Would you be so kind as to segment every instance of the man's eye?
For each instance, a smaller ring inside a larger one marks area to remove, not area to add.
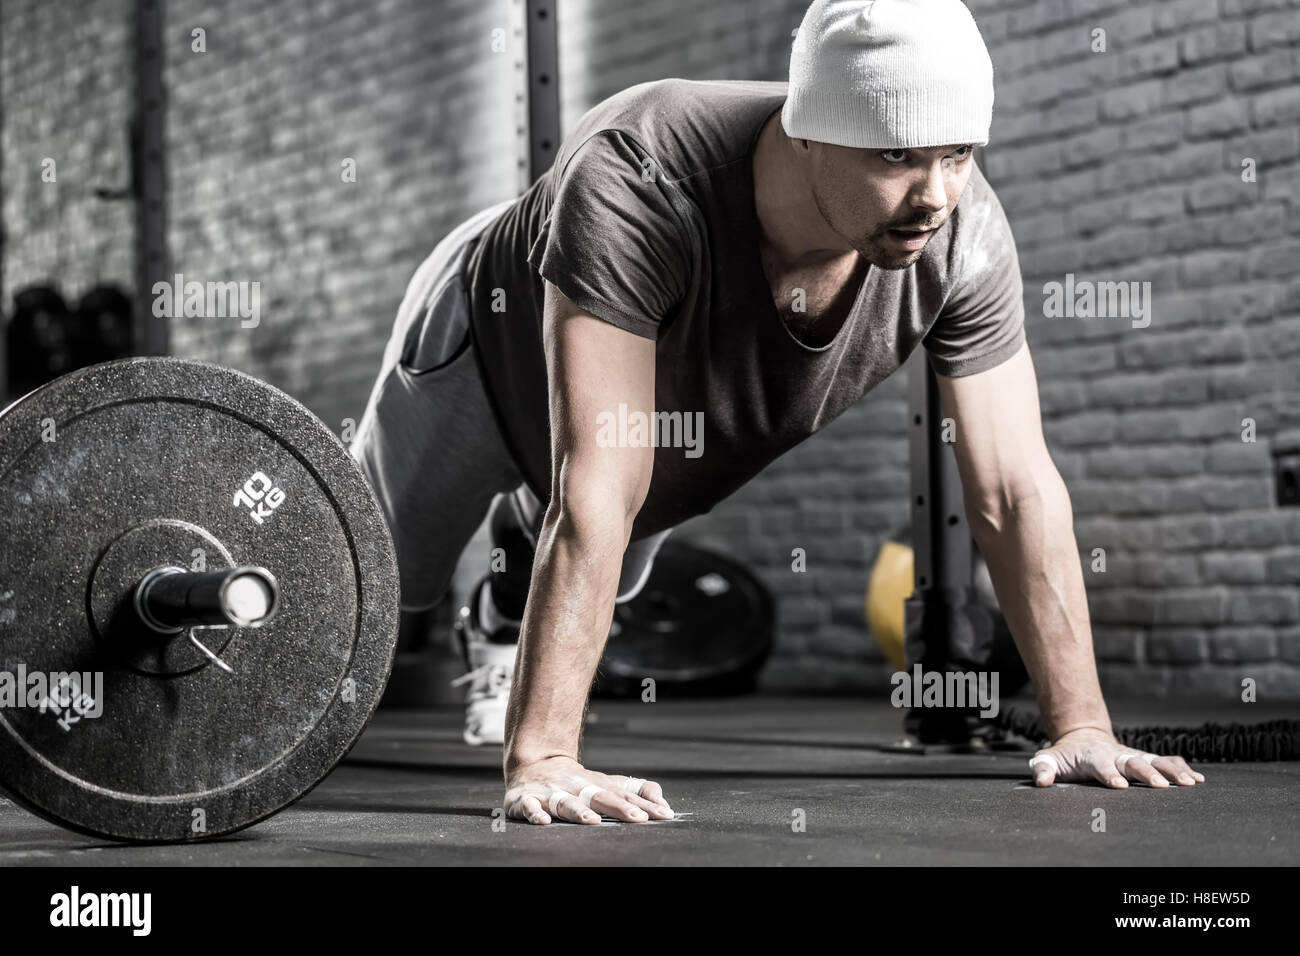
[[[906,159],[906,151],[899,149],[883,151],[880,156],[886,163],[897,164],[904,162]]]
[[[952,157],[959,161],[965,159],[972,154],[974,147],[967,145],[963,145],[953,152]]]

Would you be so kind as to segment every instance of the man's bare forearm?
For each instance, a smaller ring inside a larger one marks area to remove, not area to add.
[[[1046,726],[1053,739],[1080,727],[1094,727],[1110,732],[1111,724],[1098,681],[1082,569],[1079,559],[1068,492],[1058,478],[1041,494],[1021,497],[994,516],[984,515],[972,521],[972,531],[987,563],[998,599],[1032,680]]]
[[[589,690],[609,631],[627,536],[622,518],[589,520],[580,528],[570,521],[549,514],[539,537],[526,612],[522,623],[516,671],[507,713],[504,759],[507,775],[515,768],[547,757],[564,756],[578,761],[583,721]]]

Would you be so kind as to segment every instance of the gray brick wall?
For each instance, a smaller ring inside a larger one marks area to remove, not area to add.
[[[174,0],[169,5],[169,171],[173,213],[169,240],[176,267],[198,278],[261,282],[263,320],[258,329],[240,330],[221,320],[182,320],[174,326],[174,350],[246,369],[301,398],[336,429],[360,417],[398,304],[413,270],[447,231],[476,210],[515,194],[514,58],[491,50],[492,29],[509,27],[509,1],[449,0],[439,3],[392,0],[356,5],[329,0],[308,4],[234,0],[219,4]],[[190,38],[195,27],[207,31],[207,53],[193,53]],[[356,182],[343,182],[343,162],[355,160]]]
[[[1081,554],[1106,549],[1107,573],[1087,575],[1097,647],[1106,689],[1154,695],[1234,697],[1242,675],[1256,677],[1263,695],[1300,697],[1299,515],[1272,504],[1270,450],[1300,426],[1295,394],[1300,358],[1300,4],[1283,0],[971,0],[996,65],[998,88],[992,143],[979,159],[1007,209],[1019,246],[1047,439],[1072,495]],[[511,26],[509,0],[389,0],[368,4],[172,0],[167,27],[170,250],[176,270],[199,280],[260,281],[262,324],[247,330],[230,320],[176,320],[174,351],[237,366],[291,391],[336,427],[358,415],[409,273],[439,238],[466,215],[515,192],[513,51],[492,53],[491,30]],[[9,1],[0,6],[0,86],[3,90],[3,290],[54,276],[71,296],[107,279],[131,285],[130,204],[95,199],[94,186],[124,184],[130,95],[129,0]],[[780,643],[768,686],[882,692],[886,666],[862,624],[861,596],[878,543],[906,520],[905,392],[901,374],[683,533],[751,561],[782,599]],[[782,79],[804,1],[560,0],[563,116],[567,124],[593,103],[635,82],[661,77]],[[1155,316],[1146,330],[1111,320],[1046,319],[1042,286],[1069,273],[1086,279],[1151,281]],[[59,183],[40,183],[42,157],[58,160]],[[791,572],[791,549],[807,550],[807,573]],[[1106,29],[1107,52],[1090,51],[1091,30]],[[1240,441],[1242,418],[1257,422],[1257,442]],[[1257,182],[1241,182],[1241,160],[1257,161]],[[207,53],[191,51],[193,28],[206,30]],[[356,159],[357,182],[341,182],[343,159]]]
[[[4,312],[8,312],[14,290],[54,278],[67,298],[74,299],[101,282],[132,284],[133,252],[132,243],[133,213],[129,203],[96,198],[96,187],[117,189],[128,185],[127,124],[132,99],[129,0],[90,0],[81,4],[35,0],[8,0],[0,6],[0,87],[4,102],[3,124],[0,128],[0,154],[3,158],[0,212],[4,243],[0,257],[0,289],[5,293]],[[53,160],[54,182],[42,181],[45,160]]]

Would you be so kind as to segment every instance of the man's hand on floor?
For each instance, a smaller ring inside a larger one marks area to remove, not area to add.
[[[1112,734],[1095,728],[1080,728],[1063,735],[1049,748],[1038,751],[1030,761],[1036,786],[1046,787],[1058,782],[1097,780],[1111,788],[1125,788],[1131,780],[1156,788],[1168,787],[1171,783],[1188,786],[1204,782],[1206,777],[1190,768],[1183,758],[1148,754],[1119,744]]]
[[[646,822],[651,818],[665,820],[674,818],[674,813],[663,796],[662,789],[656,782],[618,775],[609,775],[586,769],[575,760],[565,757],[551,757],[513,770],[508,776],[504,807],[509,818],[526,820],[535,824],[549,824],[554,820],[597,825],[603,815],[627,822]]]

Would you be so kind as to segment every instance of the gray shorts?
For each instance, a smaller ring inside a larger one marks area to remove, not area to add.
[[[498,494],[513,494],[534,525],[530,530],[534,544],[543,513],[504,443],[480,376],[470,334],[470,304],[463,269],[469,243],[515,200],[509,200],[481,211],[454,229],[419,267],[406,290],[370,399],[351,446],[386,515],[398,556],[403,610],[418,611],[434,606],[448,590],[460,556]],[[617,600],[629,600],[644,584],[656,553],[669,531],[630,544],[624,556]]]

